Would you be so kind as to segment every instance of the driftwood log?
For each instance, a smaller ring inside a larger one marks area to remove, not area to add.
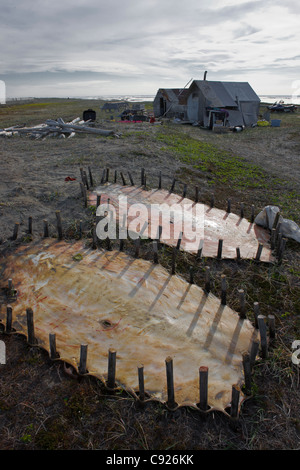
[[[90,126],[95,124],[88,121],[83,121],[77,118],[70,122],[66,123],[61,117],[56,120],[48,119],[43,123],[32,127],[20,126],[19,125],[10,127],[4,129],[0,129],[0,136],[7,137],[11,137],[17,135],[29,135],[31,138],[38,139],[44,138],[48,136],[53,137],[66,138],[64,137],[72,138],[78,133],[82,133],[95,134],[105,136],[112,136],[116,134],[111,130],[107,130]]]

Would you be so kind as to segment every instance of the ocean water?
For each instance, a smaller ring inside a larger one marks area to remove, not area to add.
[[[101,100],[108,101],[119,101],[117,100],[132,102],[152,102],[156,96],[152,94],[142,95],[123,95],[110,95],[88,96],[72,96],[73,99]],[[291,104],[300,105],[300,95],[293,95],[288,94],[284,95],[259,95],[260,101],[272,104],[279,101],[284,101],[284,104]],[[8,98],[7,101],[17,101],[35,99],[31,97],[22,98]]]
[[[262,102],[266,102],[272,104],[279,101],[284,101],[284,104],[291,104],[300,105],[300,95],[260,95],[259,97]]]
[[[155,95],[102,95],[104,96],[88,97],[86,98],[89,99],[99,99],[107,101],[113,101],[117,100],[133,102],[144,102],[148,101],[151,102],[155,99]]]
[[[106,95],[94,97],[90,97],[90,99],[94,99],[113,100],[124,100],[132,102],[150,101],[154,101],[155,95],[148,95]],[[300,105],[300,95],[296,96],[288,94],[284,95],[259,95],[261,102],[266,102],[272,104],[282,100],[286,104],[293,104]]]

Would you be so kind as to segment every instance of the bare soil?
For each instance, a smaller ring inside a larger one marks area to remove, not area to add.
[[[0,366],[0,449],[13,449],[188,450],[218,450],[222,449],[245,450],[275,450],[300,449],[300,430],[299,367],[291,362],[291,343],[299,338],[300,297],[299,244],[289,241],[282,264],[274,266],[258,265],[246,261],[242,263],[208,260],[214,279],[214,291],[219,292],[219,274],[225,273],[229,281],[228,301],[234,309],[237,305],[236,294],[238,287],[246,288],[248,313],[251,319],[253,302],[260,298],[266,316],[271,313],[276,316],[277,336],[268,359],[257,363],[254,370],[252,396],[243,405],[239,421],[233,425],[224,414],[216,413],[203,415],[186,407],[170,413],[162,404],[150,403],[141,408],[126,392],[111,396],[94,378],[74,378],[67,374],[61,361],[52,362],[45,351],[28,346],[25,338],[16,334],[0,336],[7,346],[7,364]],[[249,205],[255,201],[257,212],[270,203],[269,196],[273,187],[252,189],[214,182],[213,189],[210,182],[213,173],[196,168],[190,163],[182,160],[179,153],[162,143],[157,137],[159,133],[177,133],[211,144],[261,168],[265,173],[266,181],[275,182],[274,193],[283,195],[282,209],[299,223],[299,213],[294,203],[290,205],[289,194],[299,202],[300,177],[299,152],[300,148],[299,115],[283,116],[281,128],[253,128],[240,133],[217,134],[191,126],[178,125],[168,122],[152,125],[147,122],[126,124],[110,120],[108,115],[100,111],[100,102],[45,100],[48,104],[44,106],[37,100],[38,107],[10,105],[0,109],[0,127],[23,123],[34,125],[48,118],[62,117],[66,120],[81,116],[84,109],[95,108],[98,115],[96,126],[116,131],[117,137],[100,137],[92,135],[78,135],[71,139],[48,138],[44,140],[33,140],[27,137],[0,138],[0,248],[3,256],[17,244],[30,240],[28,233],[28,218],[33,217],[33,238],[43,237],[43,219],[49,220],[51,236],[56,236],[56,211],[61,210],[65,239],[79,238],[79,221],[83,222],[84,234],[89,241],[94,212],[84,204],[80,188],[80,168],[91,168],[95,184],[99,184],[104,169],[109,168],[111,180],[115,170],[122,171],[129,182],[128,171],[139,186],[141,168],[145,168],[148,188],[157,187],[158,175],[161,170],[163,187],[170,188],[174,176],[180,183],[189,182],[188,193],[192,198],[194,185],[199,185],[202,202],[207,202],[213,190],[216,198],[215,205],[223,208],[229,193],[233,198],[233,210],[242,199]],[[188,279],[189,256],[182,254],[177,270]],[[203,286],[204,270],[201,264],[194,281]],[[169,269],[170,261],[167,248],[162,254],[161,262]],[[11,240],[16,221],[20,224],[17,241]],[[5,309],[1,304],[0,318],[5,325]],[[145,244],[140,256],[151,257]],[[68,176],[75,181],[65,181]]]

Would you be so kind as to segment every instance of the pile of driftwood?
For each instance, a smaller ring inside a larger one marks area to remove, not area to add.
[[[19,125],[3,129],[0,129],[0,136],[7,137],[26,135],[34,139],[42,139],[47,137],[72,138],[78,133],[82,134],[83,133],[96,134],[104,136],[118,136],[111,130],[106,130],[94,127],[94,122],[86,121],[82,120],[78,117],[72,121],[65,123],[63,119],[59,118],[56,120],[49,119],[45,121],[45,123],[30,127]]]

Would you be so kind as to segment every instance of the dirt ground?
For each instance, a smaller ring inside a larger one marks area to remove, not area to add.
[[[291,363],[291,342],[299,338],[300,297],[299,244],[290,240],[282,266],[255,266],[247,261],[238,267],[234,261],[229,263],[206,260],[211,266],[213,274],[224,272],[228,275],[232,293],[228,298],[235,307],[234,293],[241,282],[248,289],[250,310],[257,293],[261,295],[266,314],[275,312],[278,329],[278,338],[269,360],[259,362],[255,368],[253,397],[245,402],[238,425],[231,426],[226,416],[218,413],[204,416],[187,408],[171,413],[159,404],[150,404],[141,409],[126,392],[113,397],[96,380],[69,377],[60,361],[53,363],[44,351],[29,347],[23,337],[16,335],[0,335],[6,344],[8,363],[0,367],[0,449],[89,449],[116,450],[191,449],[277,450],[300,449],[300,434],[299,367]],[[91,135],[77,135],[71,139],[48,138],[44,140],[34,140],[27,137],[0,138],[0,248],[3,255],[23,240],[28,241],[28,217],[33,219],[33,238],[43,237],[43,219],[48,221],[51,235],[56,236],[56,210],[61,211],[65,239],[77,238],[81,220],[85,236],[89,237],[95,212],[84,205],[80,187],[80,168],[91,168],[95,184],[100,183],[103,170],[109,167],[111,180],[115,170],[122,171],[127,179],[130,172],[136,184],[140,184],[141,167],[145,169],[148,188],[157,187],[160,170],[163,188],[170,188],[174,176],[180,183],[189,182],[188,195],[193,196],[193,185],[199,184],[202,202],[208,201],[212,191],[210,182],[211,172],[196,168],[158,138],[161,133],[177,133],[217,147],[261,168],[274,188],[250,187],[243,188],[214,180],[215,203],[217,207],[225,208],[227,194],[233,195],[233,209],[242,200],[249,204],[255,201],[257,212],[270,202],[269,197],[270,191],[280,195],[283,211],[299,224],[299,212],[294,200],[299,202],[300,176],[300,115],[283,116],[281,128],[255,128],[239,133],[216,134],[191,126],[177,125],[167,121],[162,124],[138,123],[126,124],[109,120],[107,115],[99,113],[97,125],[115,131],[116,136],[102,137]],[[99,108],[99,102],[80,102],[68,107],[60,103],[36,110],[8,108],[0,113],[0,128],[19,123],[35,124],[49,117],[76,118],[87,106]],[[11,241],[15,223],[20,223],[17,241]],[[182,275],[187,277],[187,258],[182,257]],[[199,269],[195,281],[203,284],[204,276],[203,269]],[[146,247],[141,256],[150,257]],[[4,322],[3,304],[0,316]],[[75,181],[65,181],[69,176]]]

